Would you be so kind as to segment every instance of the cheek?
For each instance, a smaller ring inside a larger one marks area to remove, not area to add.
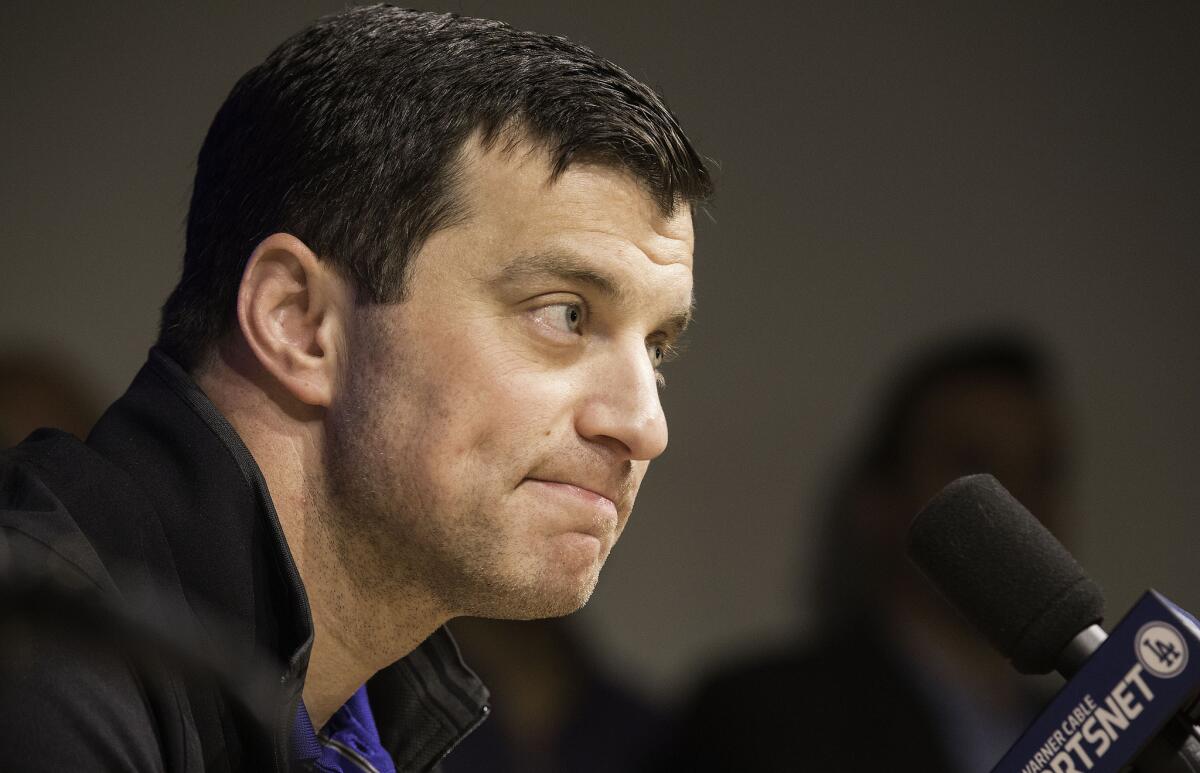
[[[498,348],[479,350],[471,360],[460,363],[448,377],[445,392],[454,394],[450,408],[465,428],[475,427],[481,437],[489,435],[496,441],[503,437],[532,437],[549,434],[562,428],[557,425],[569,420],[572,405],[580,387],[567,371],[551,369],[518,354]]]
[[[547,449],[570,427],[569,388],[563,385],[563,380],[514,357],[486,357],[489,352],[479,351],[476,357],[460,360],[453,369],[445,370],[423,390],[425,405],[412,407],[423,412],[420,449],[422,466],[440,489],[466,494],[465,489],[504,484],[515,486]]]
[[[528,344],[500,318],[480,316],[463,320],[461,326],[425,328],[423,336],[408,336],[409,370],[404,376],[407,394],[396,395],[421,426],[418,451],[425,476],[443,491],[466,496],[474,486],[505,483],[514,485],[553,447],[561,447],[573,437],[573,408],[587,382],[569,368],[553,367],[529,354]]]

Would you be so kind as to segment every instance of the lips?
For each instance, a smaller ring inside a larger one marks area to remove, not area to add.
[[[573,482],[538,478],[529,478],[531,481],[549,486],[561,491],[593,502],[599,505],[606,505],[616,510],[615,495],[609,495],[591,486]]]
[[[610,514],[621,520],[630,513],[637,488],[636,468],[629,461],[617,462],[577,456],[569,464],[570,456],[564,454],[554,463],[536,467],[528,472],[524,480],[538,485],[556,496],[569,497],[577,502],[590,505],[603,513],[606,521]]]

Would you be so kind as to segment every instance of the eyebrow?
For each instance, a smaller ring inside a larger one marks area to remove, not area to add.
[[[492,280],[493,284],[503,285],[539,279],[555,279],[589,286],[616,303],[624,303],[630,300],[628,292],[614,276],[598,269],[588,260],[569,252],[556,251],[521,256],[511,261],[502,268]],[[692,295],[686,308],[680,309],[668,315],[661,324],[663,331],[674,337],[681,336],[691,321],[696,300]]]
[[[545,278],[558,279],[588,285],[615,301],[627,301],[627,293],[617,280],[610,275],[598,270],[588,262],[575,255],[565,252],[553,252],[522,256],[515,259],[502,268],[495,280],[499,284],[508,284],[520,281]]]

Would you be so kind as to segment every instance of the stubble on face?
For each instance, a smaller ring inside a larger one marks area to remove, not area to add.
[[[579,166],[554,179],[548,152],[534,148],[483,151],[476,145],[464,150],[462,181],[468,213],[463,222],[434,233],[409,265],[407,298],[398,304],[357,306],[346,335],[348,356],[327,421],[323,490],[327,492],[319,517],[343,571],[350,577],[357,609],[385,609],[396,603],[425,604],[447,618],[459,615],[519,619],[564,615],[584,605],[594,588],[602,565],[625,524],[647,464],[666,444],[648,341],[691,307],[691,213],[662,220],[654,203],[633,179],[613,169]],[[568,304],[589,309],[588,325],[576,336],[547,328]],[[571,270],[547,277],[545,261],[530,257],[571,254]],[[600,275],[621,291],[608,296],[578,277]]]
[[[467,384],[452,392],[422,375],[445,367],[428,361],[405,345],[406,332],[388,307],[361,308],[356,326],[358,356],[340,391],[346,395],[330,418],[326,445],[327,497],[319,517],[341,564],[352,580],[355,608],[384,608],[397,602],[430,606],[447,616],[465,615],[510,619],[531,619],[564,615],[585,605],[596,585],[605,552],[587,573],[565,584],[547,569],[568,559],[549,555],[547,562],[528,560],[525,541],[506,538],[507,531],[496,527],[493,510],[499,497],[518,483],[487,464],[467,464],[471,484],[448,488],[437,483],[445,475],[422,450],[438,444],[448,432],[454,413],[470,398]],[[582,451],[559,448],[505,448],[500,438],[483,435],[464,455],[480,459],[540,457],[535,466],[550,467]],[[638,475],[627,462],[621,507],[627,515],[636,492]]]

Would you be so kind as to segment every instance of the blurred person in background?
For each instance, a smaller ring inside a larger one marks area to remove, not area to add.
[[[665,768],[684,771],[919,771],[923,773],[983,773],[989,770],[1025,728],[1047,696],[1040,683],[1022,680],[948,605],[904,555],[905,532],[912,518],[940,488],[962,475],[986,472],[995,476],[1062,540],[1070,524],[1064,499],[1069,446],[1054,378],[1039,347],[1025,336],[1003,332],[982,332],[946,341],[913,360],[890,389],[865,441],[832,490],[814,584],[820,638],[727,666],[705,678],[686,709],[678,743]]]
[[[444,623],[459,616],[529,619],[566,614],[584,605],[629,517],[648,463],[666,449],[667,427],[659,396],[663,362],[691,317],[693,210],[712,190],[706,167],[657,93],[582,45],[487,20],[381,6],[349,8],[292,36],[240,79],[216,115],[200,151],[188,217],[182,277],[164,305],[158,342],[128,389],[81,442],[67,433],[42,429],[0,456],[0,601],[52,618],[31,627],[0,609],[0,768],[19,770],[430,770],[486,718],[488,691],[461,658]]]
[[[56,427],[78,438],[84,438],[99,415],[98,403],[87,380],[66,356],[49,347],[17,346],[0,346],[0,449],[15,445],[38,427]]]

